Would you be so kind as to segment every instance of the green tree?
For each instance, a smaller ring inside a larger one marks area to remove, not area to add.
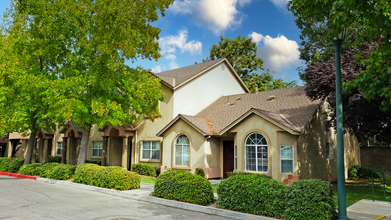
[[[48,81],[56,77],[50,77],[45,70],[45,64],[42,62],[44,58],[40,55],[47,50],[37,38],[35,45],[31,44],[27,35],[21,34],[16,34],[16,32],[23,32],[19,28],[26,24],[15,24],[14,28],[1,29],[0,52],[0,112],[2,116],[0,128],[0,134],[3,135],[7,133],[16,131],[22,133],[30,134],[28,146],[25,158],[24,164],[30,164],[31,162],[33,148],[35,139],[38,129],[43,128],[49,130],[54,126],[54,122],[46,116],[48,108],[45,92],[49,86]]]
[[[242,79],[246,78],[252,73],[258,69],[263,69],[263,60],[256,57],[257,51],[256,43],[252,42],[251,38],[247,39],[239,35],[236,39],[224,38],[222,34],[220,37],[220,42],[218,42],[218,45],[213,45],[210,49],[210,54],[204,62],[210,60],[215,60],[221,58],[225,58],[229,61],[232,66]]]
[[[164,16],[165,11],[174,0],[127,1],[113,0],[79,1],[60,0],[56,1],[36,0],[14,0],[11,4],[9,24],[9,29],[18,36],[24,35],[30,42],[20,45],[22,51],[30,51],[31,44],[46,43],[46,48],[36,48],[41,56],[36,56],[36,63],[45,63],[47,75],[56,79],[48,81],[44,99],[49,108],[44,117],[53,118],[59,123],[69,119],[82,126],[82,138],[77,165],[85,162],[87,146],[92,125],[97,124],[99,128],[108,125],[115,127],[119,125],[127,124],[132,125],[137,119],[136,115],[145,115],[153,119],[160,116],[157,103],[164,98],[164,94],[160,90],[159,80],[142,67],[132,68],[124,63],[129,60],[134,61],[139,58],[144,59],[157,60],[160,56],[157,40],[161,29],[149,25],[158,19],[158,11]]]
[[[256,71],[259,69],[263,70],[263,60],[256,57],[257,51],[256,43],[252,42],[252,38],[245,39],[245,37],[239,36],[235,39],[225,38],[221,34],[220,41],[217,45],[213,45],[210,50],[210,54],[204,62],[209,60],[213,60],[221,58],[226,58],[245,83],[250,90],[250,91],[255,92],[257,87],[259,91],[263,91],[267,90],[291,87],[296,86],[296,81],[288,82],[284,82],[280,79],[275,79],[268,71],[262,74],[258,74]]]
[[[367,58],[363,59],[358,56],[360,63],[367,67],[356,76],[355,81],[345,83],[344,90],[350,90],[355,88],[364,93],[364,97],[369,100],[379,97],[385,98],[381,105],[382,109],[386,110],[391,108],[391,65],[389,58],[391,55],[391,44],[390,40],[391,26],[391,1],[358,1],[350,0],[340,1],[334,0],[330,1],[326,0],[315,1],[309,0],[293,0],[288,3],[288,8],[297,18],[309,24],[313,23],[324,23],[324,32],[325,40],[331,42],[344,28],[348,29],[351,27],[360,27],[360,33],[354,43],[356,45],[371,41],[377,37],[383,38],[377,49],[371,52]],[[308,28],[314,28],[308,25]]]
[[[262,91],[277,89],[293,87],[297,86],[297,85],[296,81],[287,82],[283,82],[283,80],[281,79],[274,79],[273,75],[269,73],[269,71],[266,72],[261,74],[259,74],[255,73],[251,74],[249,78],[245,81],[246,86],[248,87],[251,92]]]

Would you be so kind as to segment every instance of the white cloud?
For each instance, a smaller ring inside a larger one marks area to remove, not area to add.
[[[294,65],[298,66],[300,63],[299,57],[300,53],[298,50],[299,46],[296,41],[290,40],[285,37],[286,36],[280,35],[274,39],[268,35],[261,38],[261,42],[264,44],[258,48],[257,57],[264,59],[264,65],[265,69],[269,69],[273,71],[277,71]],[[257,34],[255,31],[251,34]]]
[[[202,50],[202,43],[198,41],[192,40],[194,41],[187,42],[187,34],[188,36],[187,30],[182,30],[175,36],[176,35],[171,35],[164,37],[163,37],[158,40],[161,48],[161,54],[171,53],[175,53],[177,48],[180,49],[181,53],[185,52],[189,52],[192,54],[201,54]]]
[[[264,37],[263,35],[255,32],[253,32],[247,36],[252,38],[252,42],[255,42],[257,46],[258,44]]]
[[[271,2],[276,6],[280,8],[285,9],[287,8],[287,4],[289,0],[270,0],[270,2]]]
[[[171,60],[175,60],[176,58],[177,57],[173,54],[169,54],[165,56],[166,59]]]
[[[158,73],[161,72],[162,69],[160,65],[157,66],[151,69],[153,70],[150,72],[154,73]]]
[[[176,60],[174,60],[169,63],[170,69],[175,69],[179,68],[178,64],[174,61]]]
[[[175,14],[187,14],[191,15],[194,20],[196,25],[200,27],[204,27],[213,31],[217,35],[223,31],[229,28],[233,29],[241,24],[245,15],[245,14],[238,9],[238,8],[251,3],[252,0],[186,0],[180,1],[176,0],[171,7],[170,5],[169,11]]]

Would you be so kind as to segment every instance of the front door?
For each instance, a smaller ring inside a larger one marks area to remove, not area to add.
[[[234,169],[234,141],[223,141],[223,177],[224,179],[228,177],[228,173],[233,171]]]

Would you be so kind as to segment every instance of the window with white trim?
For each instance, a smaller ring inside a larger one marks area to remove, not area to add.
[[[160,141],[143,141],[142,144],[142,159],[149,160],[159,160],[160,158]]]
[[[57,155],[61,156],[62,154],[62,149],[63,143],[61,142],[57,142],[56,151],[56,155]]]
[[[234,148],[234,169],[237,170],[237,145],[235,145]]]
[[[175,142],[175,153],[174,162],[175,166],[182,166],[189,167],[190,163],[190,145],[188,137],[185,135],[182,134],[178,136]]]
[[[96,141],[92,142],[92,156],[95,157],[100,157],[102,156],[103,142],[101,141]]]
[[[281,146],[280,149],[280,159],[281,169],[281,173],[293,173],[294,167],[293,147],[294,146]]]
[[[328,142],[326,144],[326,158],[329,159],[334,159],[334,157],[333,144]]]
[[[245,141],[245,167],[247,171],[269,172],[268,171],[268,147],[267,142],[265,137],[259,133],[250,133],[252,134],[248,135]]]

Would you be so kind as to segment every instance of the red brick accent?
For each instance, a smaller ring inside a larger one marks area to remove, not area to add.
[[[300,175],[294,175],[290,174],[289,176],[288,174],[288,179],[284,179],[283,182],[284,184],[289,185],[296,181],[300,180]]]

